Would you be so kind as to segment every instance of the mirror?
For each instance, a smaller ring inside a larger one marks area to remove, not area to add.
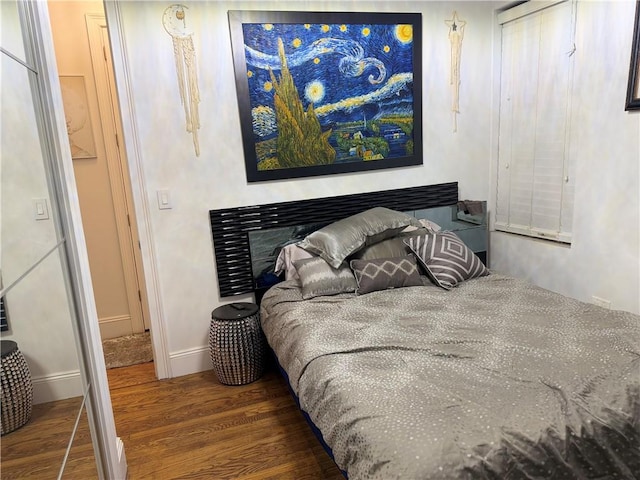
[[[28,365],[28,374],[34,387],[31,402],[31,414],[29,418],[13,420],[10,428],[5,428],[5,418],[3,414],[3,435],[0,443],[3,478],[56,478],[65,463],[65,476],[72,478],[96,478],[98,474],[83,474],[97,471],[83,396],[75,396],[50,402],[50,397],[63,396],[69,385],[85,391],[78,369],[79,361],[75,345],[72,324],[73,315],[69,304],[62,264],[63,246],[44,258],[5,294],[10,330],[2,335],[3,343],[9,340],[16,342],[20,353]],[[28,400],[18,382],[25,382],[24,378],[17,378],[14,374],[8,394],[12,397],[12,404],[24,406],[18,410],[25,410]],[[72,445],[67,458],[67,447]],[[80,420],[76,430],[78,416]]]
[[[59,240],[55,226],[56,216],[49,192],[49,186],[39,134],[37,115],[32,98],[32,83],[36,74],[20,63],[3,52],[1,60],[2,78],[2,86],[0,97],[3,115],[1,140],[0,181],[0,190],[2,210],[1,222],[0,265],[3,286],[7,289],[47,254],[57,247]],[[3,16],[3,40],[5,34]]]
[[[5,0],[0,2],[0,17],[2,20],[2,28],[0,31],[0,43],[3,49],[9,52],[20,60],[26,61],[26,57],[25,52],[21,29],[20,15],[18,10],[17,1]],[[3,75],[3,81],[5,80]]]
[[[2,87],[1,91],[2,117],[0,176],[0,293],[7,328],[2,330],[3,354],[3,397],[1,454],[3,478],[55,478],[68,466],[74,478],[98,478],[86,407],[90,387],[83,382],[74,327],[77,321],[67,267],[65,246],[55,190],[52,185],[53,164],[43,127],[44,117],[39,109],[43,104],[35,68],[29,64],[29,41],[23,40],[19,10],[16,2],[1,2],[1,56]],[[7,410],[7,403],[18,405],[25,413],[12,420],[14,410]],[[19,370],[9,359],[9,354],[24,358],[26,368],[21,362]],[[14,389],[4,382],[10,377],[9,372],[20,374],[11,375]],[[5,356],[4,345],[9,345],[13,348]]]

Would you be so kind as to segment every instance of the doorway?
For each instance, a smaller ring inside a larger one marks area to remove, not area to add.
[[[115,88],[106,20],[101,2],[48,2],[60,81],[68,78],[84,89],[86,108],[85,136],[89,135],[88,147],[72,157],[84,228],[100,330],[107,367],[119,367],[153,360],[151,345],[149,313],[130,179],[123,139],[119,108]],[[72,141],[75,133],[72,129],[69,134]]]

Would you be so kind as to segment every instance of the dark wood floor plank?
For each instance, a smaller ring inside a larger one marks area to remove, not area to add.
[[[228,386],[220,384],[212,370],[167,380],[156,381],[152,363],[107,370],[117,432],[124,443],[128,466],[128,480],[212,479],[263,480],[341,480],[343,476],[315,438],[296,406],[283,379],[276,372],[268,372],[258,381],[242,386]],[[33,418],[28,425],[1,438],[2,479],[55,479],[67,444],[63,437],[69,433],[80,403],[79,398],[35,406]],[[69,457],[65,478],[97,479],[88,422],[83,418]]]

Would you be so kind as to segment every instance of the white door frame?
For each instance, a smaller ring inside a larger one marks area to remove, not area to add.
[[[123,142],[131,178],[131,186],[138,230],[149,311],[149,317],[156,376],[160,379],[172,377],[168,348],[167,329],[160,291],[157,261],[150,218],[149,196],[146,185],[143,164],[141,156],[138,130],[135,120],[135,106],[131,89],[129,67],[126,52],[126,40],[121,20],[119,1],[105,1],[104,5],[109,33],[118,98],[121,109],[121,120],[124,137]]]

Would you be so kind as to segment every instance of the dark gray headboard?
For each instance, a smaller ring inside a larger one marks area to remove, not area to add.
[[[458,200],[458,182],[450,182],[441,184],[304,200],[215,210],[209,210],[220,297],[224,297],[255,292],[255,288],[249,239],[249,232],[273,228],[313,224],[327,224],[373,207],[380,206],[401,211],[423,209],[456,204]]]

